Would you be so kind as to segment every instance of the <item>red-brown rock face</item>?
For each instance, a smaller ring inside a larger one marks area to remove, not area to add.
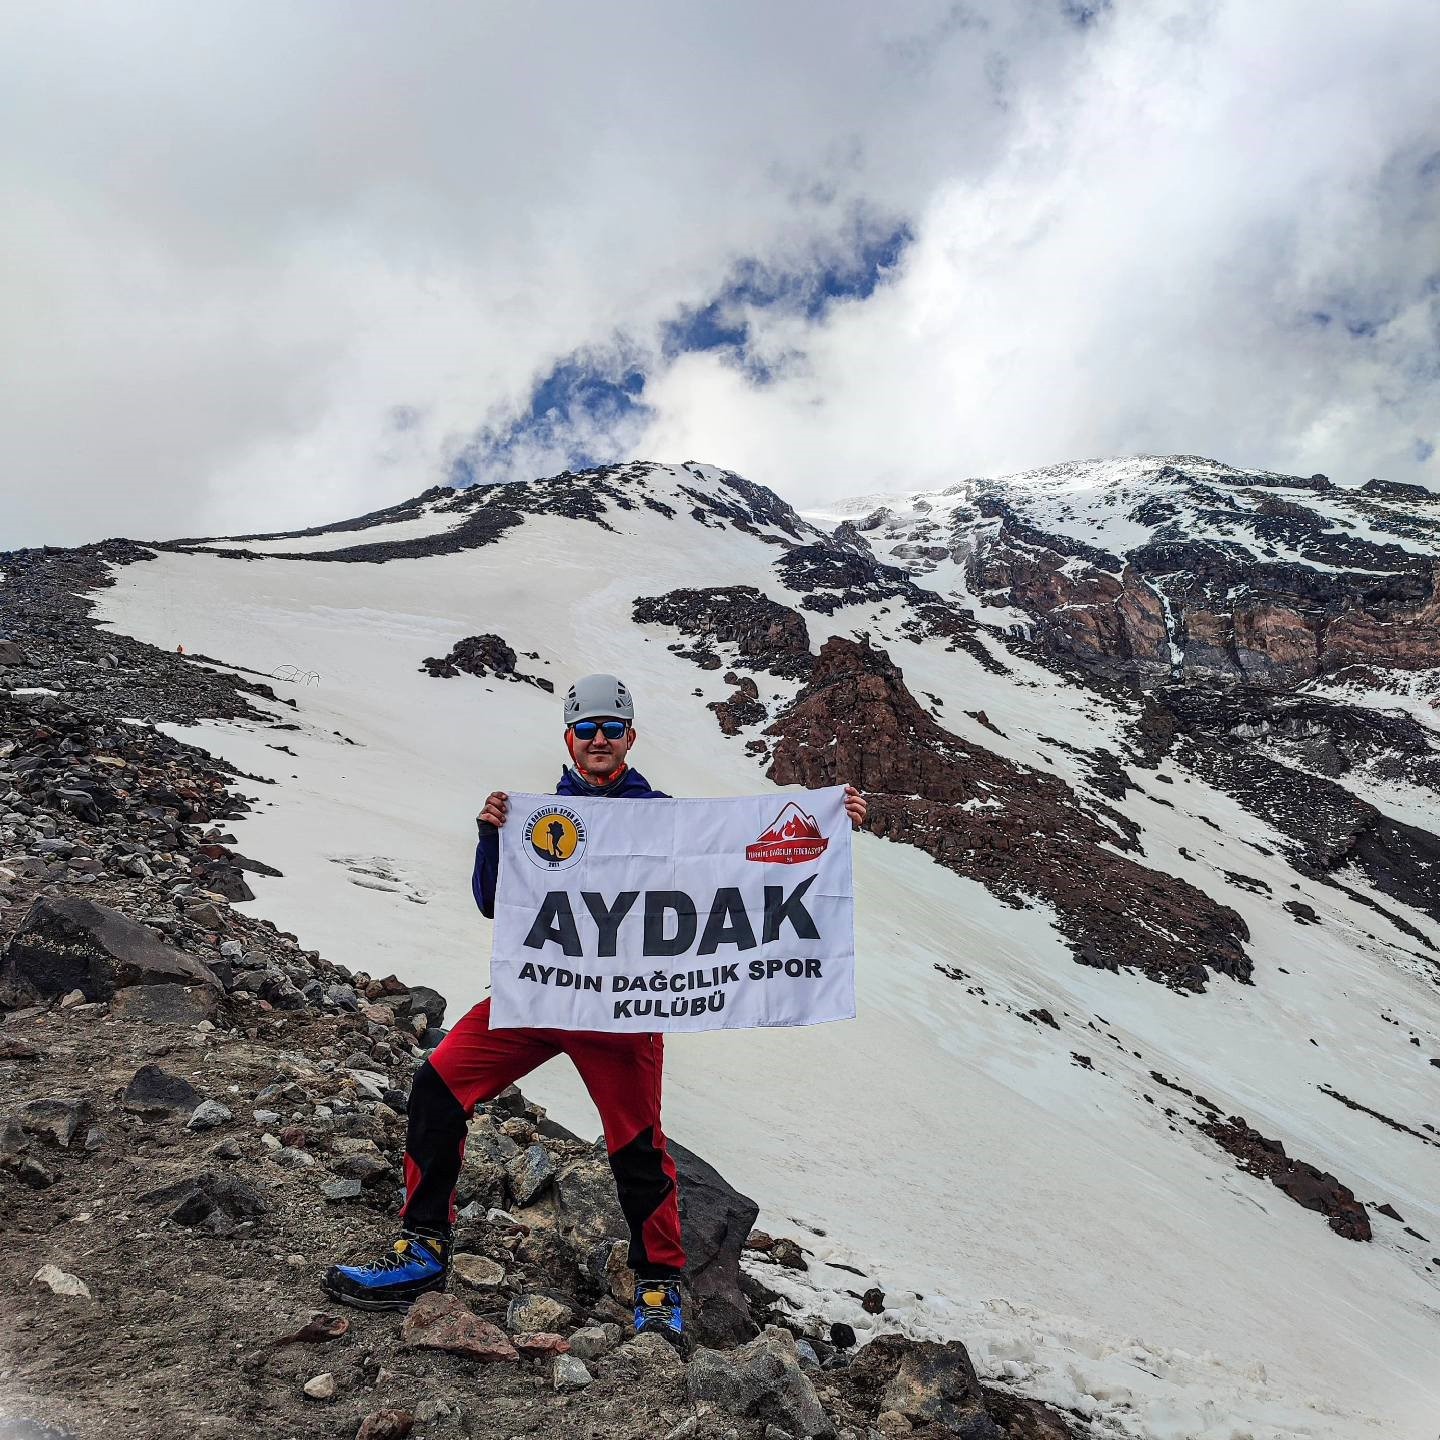
[[[1273,688],[1285,688],[1352,663],[1404,669],[1440,667],[1440,566],[1411,551],[1351,538],[1338,540],[1322,527],[1330,523],[1295,503],[1270,497],[1246,515],[1251,527],[1278,527],[1274,536],[1249,534],[1251,547],[1225,539],[1225,525],[1242,523],[1222,515],[1210,537],[1156,539],[1131,551],[1127,559],[1032,527],[1000,501],[989,502],[986,511],[1001,520],[999,529],[981,540],[968,559],[968,579],[975,592],[1025,610],[1036,621],[1036,638],[1058,655],[1072,656],[1092,671],[1148,679],[1170,670],[1173,638],[1181,672],[1224,675]],[[1274,549],[1255,550],[1268,538],[1290,546],[1307,543],[1317,548],[1305,561],[1279,559]]]
[[[1169,669],[1170,653],[1163,603],[1134,568],[1126,566],[1120,578],[1071,557],[1029,545],[1012,545],[1003,539],[987,549],[972,567],[970,583],[981,591],[1005,590],[1013,603],[1041,621],[1047,638],[1056,648],[1086,661],[1112,660],[1128,666]]]
[[[815,787],[849,781],[869,796],[871,832],[924,850],[946,867],[980,882],[1021,909],[1030,896],[1050,904],[1079,962],[1109,969],[1134,968],[1177,989],[1200,991],[1212,970],[1248,981],[1252,966],[1241,945],[1249,933],[1240,916],[1179,879],[1154,871],[1108,849],[1134,844],[1118,816],[1108,824],[1103,807],[1087,808],[1065,782],[1003,759],[944,730],[913,700],[900,672],[883,652],[836,636],[824,645],[810,682],[766,733],[773,738],[772,780]]]
[[[1440,564],[1432,573],[1432,587],[1429,601],[1415,610],[1386,619],[1378,618],[1357,608],[1342,614],[1328,624],[1324,638],[1323,670],[1329,671],[1350,663],[1361,662],[1407,669],[1421,669],[1440,666]]]

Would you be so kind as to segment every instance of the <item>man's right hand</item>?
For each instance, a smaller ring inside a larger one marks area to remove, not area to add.
[[[488,824],[500,827],[504,825],[508,812],[508,797],[506,793],[496,791],[489,795],[482,810],[477,818],[481,824]]]

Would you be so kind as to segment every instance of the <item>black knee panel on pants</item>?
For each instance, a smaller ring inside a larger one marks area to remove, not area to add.
[[[450,1233],[452,1196],[459,1177],[468,1120],[462,1106],[428,1059],[415,1073],[408,1104],[406,1160],[419,1174],[404,1211],[405,1224],[424,1233],[447,1237]]]
[[[628,1144],[609,1156],[621,1207],[631,1231],[629,1265],[639,1273],[650,1274],[650,1267],[644,1244],[643,1233],[645,1223],[675,1187],[663,1168],[662,1153],[655,1145],[653,1128],[644,1131]]]

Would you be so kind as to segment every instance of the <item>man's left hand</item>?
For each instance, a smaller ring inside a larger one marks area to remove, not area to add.
[[[868,806],[865,797],[854,787],[847,784],[845,788],[844,807],[853,824],[857,826],[863,825],[868,812]]]

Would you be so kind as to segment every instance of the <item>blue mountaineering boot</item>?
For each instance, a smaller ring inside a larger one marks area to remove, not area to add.
[[[449,1242],[403,1230],[390,1252],[378,1261],[364,1265],[333,1265],[322,1279],[322,1287],[329,1296],[353,1307],[370,1310],[404,1309],[425,1292],[445,1289],[449,1268]]]
[[[677,1281],[672,1279],[637,1280],[634,1299],[634,1327],[637,1335],[651,1333],[658,1334],[677,1347],[683,1349],[687,1338],[684,1329],[681,1296]]]

